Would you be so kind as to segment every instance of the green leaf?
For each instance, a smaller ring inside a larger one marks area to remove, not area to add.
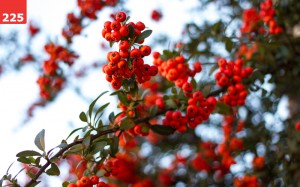
[[[88,148],[90,146],[91,138],[90,136],[87,136],[83,141],[82,143],[85,148]]]
[[[81,112],[79,116],[80,120],[84,122],[87,122],[88,120],[86,115],[85,112]]]
[[[102,96],[108,92],[109,91],[104,91],[106,92],[103,92],[90,104],[88,113],[91,120],[91,118],[92,112],[95,105],[98,99]]]
[[[114,136],[111,142],[110,147],[110,155],[113,157],[115,157],[116,153],[118,152],[119,140],[118,136]]]
[[[26,172],[26,173],[30,178],[34,178],[36,175],[33,173],[29,171]]]
[[[43,130],[39,132],[35,138],[34,142],[37,147],[42,151],[44,152],[45,150],[45,141],[44,139],[45,135],[45,131],[43,128]]]
[[[225,115],[227,115],[231,114],[231,107],[228,105],[222,102],[217,102],[217,103],[216,107],[215,112],[218,113]]]
[[[70,183],[66,181],[65,180],[62,184],[62,187],[67,187]]]
[[[31,164],[31,160],[25,157],[20,157],[16,160],[18,161],[25,164]]]
[[[125,119],[121,121],[120,128],[122,130],[127,130],[132,128],[132,126],[133,128],[135,124],[134,124],[133,120],[129,118],[125,118]]]
[[[46,175],[47,174],[51,176],[59,176],[60,175],[60,171],[58,167],[55,163],[51,163],[51,168],[46,171]]]
[[[226,50],[230,53],[233,47],[233,43],[234,44],[230,38],[226,37],[225,40],[225,46]]]
[[[128,25],[129,33],[128,37],[130,38],[134,37],[134,27],[130,24]]]
[[[103,151],[104,147],[108,144],[107,143],[106,141],[99,141],[101,142],[96,142],[92,147],[92,153],[95,154],[99,152]]]
[[[158,134],[163,135],[169,135],[174,133],[175,131],[175,129],[171,128],[173,127],[162,125],[151,125],[151,127],[152,131],[153,131]]]
[[[127,96],[122,92],[118,92],[118,97],[122,104],[126,105],[124,106],[129,106],[129,102]]]
[[[177,108],[177,105],[171,97],[170,99],[166,100],[166,104],[167,108],[173,108],[173,109]]]
[[[102,105],[96,112],[94,119],[95,122],[95,119],[99,113],[103,111],[110,103],[105,103],[107,104]]]
[[[113,125],[115,117],[114,112],[111,112],[109,115],[109,120]]]
[[[193,78],[192,77],[191,83],[193,87],[193,89],[197,89],[198,87],[196,80]]]
[[[77,131],[83,129],[83,127],[81,127],[76,129],[75,129],[70,133],[66,139],[66,140],[71,136]]]
[[[41,181],[35,181],[28,187],[34,187],[38,185]],[[32,178],[33,178],[33,177],[32,176]]]
[[[156,106],[152,106],[149,111],[149,117],[151,118],[155,116],[157,114],[158,110],[158,106],[154,105]]]
[[[152,30],[147,30],[143,31],[139,36],[137,36],[134,42],[136,43],[140,42],[151,35],[152,34]]]
[[[111,41],[113,42],[109,42],[110,46],[110,48],[114,45],[115,41]]]
[[[211,74],[214,73],[219,67],[217,63],[215,64],[214,64],[211,68],[209,72],[209,75],[213,75]]]
[[[171,90],[171,91],[175,96],[177,94],[177,90],[176,87],[172,87]]]
[[[23,157],[36,156],[42,156],[39,152],[31,150],[26,150],[21,152],[20,152],[15,156],[19,157]]]
[[[212,86],[211,84],[207,84],[203,87],[202,92],[205,97],[208,96],[209,93],[211,92]]]

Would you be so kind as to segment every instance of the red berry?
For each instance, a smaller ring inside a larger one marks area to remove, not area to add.
[[[119,31],[121,27],[121,25],[119,21],[113,21],[111,24],[111,29],[115,31]]]
[[[116,90],[120,89],[121,85],[122,86],[120,81],[114,80],[112,80],[111,84],[114,89]]]
[[[122,22],[126,20],[126,13],[124,12],[118,12],[115,17],[116,20],[120,22]]]
[[[145,29],[145,26],[143,22],[138,22],[135,24],[137,29],[141,31]]]
[[[182,87],[182,89],[186,92],[191,92],[193,88],[191,83],[187,82],[185,82]]]
[[[92,185],[97,184],[98,184],[99,181],[99,177],[96,175],[94,175],[90,177],[90,180]]]
[[[123,27],[122,25],[119,31],[122,37],[123,36],[128,36],[129,34],[129,30],[128,26],[124,25]]]
[[[70,183],[70,185],[69,183],[67,187],[77,187],[77,185],[72,183]]]
[[[140,50],[135,48],[136,49],[131,50],[130,55],[131,58],[140,58],[141,57],[141,53]]]
[[[126,40],[124,40],[120,42],[119,46],[120,50],[125,51],[129,49],[130,47],[130,43]]]
[[[140,50],[141,54],[144,56],[149,56],[151,53],[151,47],[149,46],[145,45],[141,47]]]

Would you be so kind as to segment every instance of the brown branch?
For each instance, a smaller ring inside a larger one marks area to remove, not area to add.
[[[30,180],[25,186],[25,187],[29,187],[36,182],[36,181],[40,176],[40,175],[44,173],[48,166],[51,164],[50,159],[48,159],[46,163],[43,165],[35,176],[35,177]],[[69,144],[65,147],[63,148],[52,157],[61,157],[67,150],[76,145],[82,143],[84,139],[79,139]],[[118,126],[114,127],[114,128],[102,131],[97,134],[93,135],[91,135],[91,142],[100,137],[108,134],[113,133],[119,130],[119,128]]]

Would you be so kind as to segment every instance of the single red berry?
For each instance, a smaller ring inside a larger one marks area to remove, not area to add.
[[[130,55],[131,58],[140,58],[141,57],[141,53],[140,50],[135,48],[136,49],[131,50]]]
[[[140,22],[138,22],[135,24],[137,29],[141,31],[145,29],[145,27],[144,23],[139,21]]]
[[[129,35],[129,30],[128,26],[124,25],[123,27],[122,25],[119,31],[122,37],[123,36],[125,37]]]
[[[118,12],[115,17],[116,20],[120,22],[122,22],[126,20],[126,13],[124,12]]]
[[[70,183],[70,185],[69,183],[67,187],[77,187],[77,185],[72,183]]]
[[[201,63],[199,62],[195,62],[193,65],[195,72],[197,73],[201,72],[202,68]]]
[[[91,184],[93,185],[98,184],[99,181],[99,177],[96,175],[94,175],[90,177]]]
[[[121,51],[125,51],[129,49],[130,47],[130,43],[126,40],[122,40],[119,45],[119,47]]]
[[[193,88],[191,83],[187,82],[185,82],[182,87],[182,89],[186,92],[191,92]]]
[[[119,31],[121,27],[121,25],[119,21],[113,21],[111,24],[111,29],[115,31]]]
[[[112,80],[111,83],[112,87],[116,90],[120,89],[120,88],[122,85],[120,81],[116,80]]]
[[[146,45],[142,46],[140,49],[140,53],[141,51],[142,56],[149,56],[151,53],[151,47]]]
[[[300,122],[297,122],[295,125],[295,129],[298,131],[300,131]]]
[[[121,38],[120,32],[116,31],[117,32],[113,32],[111,35],[112,40],[117,41],[115,42],[119,42]]]

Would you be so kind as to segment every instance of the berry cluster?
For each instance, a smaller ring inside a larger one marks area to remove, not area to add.
[[[202,123],[204,121],[208,119],[212,111],[215,109],[217,101],[214,97],[205,98],[201,92],[194,92],[191,97],[188,101],[188,106],[186,110],[186,114],[184,117],[181,112],[177,111],[167,111],[166,113],[166,117],[163,121],[163,125],[170,126],[175,129],[179,132],[183,132],[186,131],[187,127],[194,128],[198,125]]]
[[[188,119],[188,125],[190,128],[194,128],[198,125],[202,123],[204,121],[208,119],[210,114],[212,113],[216,106],[217,102],[215,98],[211,96],[212,97],[205,98],[202,93],[203,92],[198,91],[193,93],[191,98],[188,101],[188,106],[186,110],[186,114]]]
[[[155,76],[157,74],[158,70],[156,66],[151,66],[144,63],[143,57],[151,55],[151,47],[146,45],[142,45],[137,48],[133,47],[134,45],[143,43],[143,38],[140,37],[145,27],[144,23],[140,22],[134,23],[133,22],[127,23],[127,15],[123,12],[118,12],[115,17],[115,21],[112,22],[108,21],[104,23],[104,28],[102,31],[102,35],[107,41],[112,42],[119,42],[119,51],[115,51],[107,53],[107,59],[109,63],[103,66],[103,71],[106,75],[106,80],[110,82],[113,88],[117,90],[122,86],[122,79],[134,79],[139,83],[143,83],[150,80],[151,76]],[[144,32],[149,33],[149,30]]]
[[[101,182],[99,181],[99,177],[95,175],[94,175],[90,177],[84,176],[83,176],[75,183],[77,184],[72,183],[68,184],[68,186],[66,187],[110,187],[110,185],[105,183],[106,182]]]
[[[279,34],[283,32],[283,29],[281,27],[277,26],[277,24],[274,18],[276,13],[275,8],[274,10],[272,0],[266,0],[260,4],[260,13],[259,13],[261,18],[266,25],[268,25],[269,29],[269,33],[273,35],[275,35]]]
[[[243,11],[242,20],[243,18],[243,25],[241,28],[241,33],[248,34],[253,32],[256,33],[265,33],[266,31],[264,27],[262,27],[261,22],[265,23],[268,28],[269,34],[274,35],[276,35],[282,33],[283,31],[282,27],[279,27],[276,22],[274,18],[276,14],[276,12],[273,6],[272,0],[266,0],[260,4],[260,10],[259,12],[254,8],[247,9]]]
[[[177,87],[181,88],[185,91],[187,92],[191,92],[192,90],[192,86],[188,81],[189,77],[194,77],[196,73],[197,73],[201,72],[202,68],[201,63],[196,61],[193,65],[193,70],[189,68],[189,65],[185,62],[185,58],[181,55],[174,57],[176,58],[171,58],[165,61],[160,58],[160,53],[156,52],[153,53],[154,60],[153,64],[157,66],[158,68],[159,73],[170,81],[174,82]]]
[[[244,176],[236,178],[234,180],[234,186],[237,187],[257,187],[261,186],[259,184],[259,182],[256,176]]]
[[[231,61],[227,62],[226,59],[222,58],[218,60],[218,64],[220,68],[220,70],[215,74],[216,84],[222,87],[227,87],[228,93],[224,94],[220,100],[225,103],[232,106],[244,105],[245,103],[245,99],[248,94],[246,90],[244,85],[242,83],[242,79],[248,77],[252,74],[253,70],[251,67],[244,68],[244,61],[240,59],[236,60],[235,62]]]
[[[75,13],[71,13],[67,14],[67,26],[63,28],[62,32],[62,36],[66,39],[68,43],[70,43],[73,36],[75,35],[79,35],[81,32],[83,28],[83,26],[81,24],[81,19],[78,17],[73,14]]]
[[[64,82],[64,78],[59,70],[60,70],[59,65],[60,62],[64,62],[70,66],[74,63],[74,60],[79,57],[78,56],[68,50],[68,49],[58,45],[57,47],[54,43],[50,43],[46,45],[45,44],[45,49],[48,54],[50,55],[49,59],[44,61],[43,66],[43,75],[42,75],[38,78],[37,82],[39,85],[40,90],[40,94],[42,98],[48,100],[54,97],[58,91],[62,88]]]

